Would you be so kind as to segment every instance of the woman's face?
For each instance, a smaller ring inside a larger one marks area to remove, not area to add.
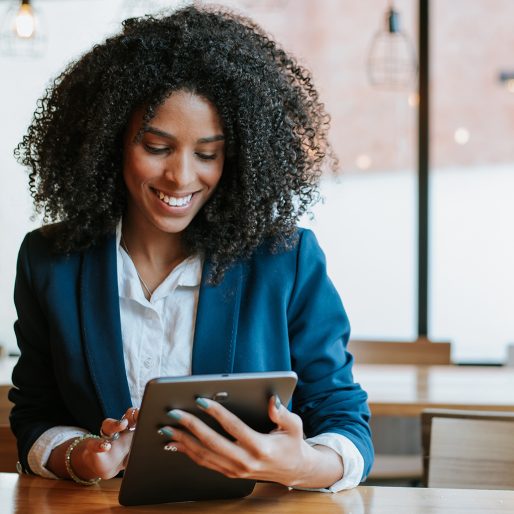
[[[139,228],[157,229],[167,233],[180,233],[185,229],[213,193],[221,177],[224,163],[224,137],[221,122],[215,107],[206,99],[186,91],[180,90],[172,93],[156,111],[156,115],[149,123],[140,139],[135,139],[142,125],[143,110],[138,110],[132,115],[124,140],[124,159],[123,174],[128,193],[128,219]]]

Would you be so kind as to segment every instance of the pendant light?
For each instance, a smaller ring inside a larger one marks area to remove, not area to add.
[[[42,30],[40,20],[40,15],[35,11],[32,0],[12,0],[2,16],[0,23],[0,53],[5,55],[34,57],[42,54],[46,45],[46,38]]]
[[[499,79],[500,81],[510,93],[514,93],[514,72],[512,71],[502,71],[499,75]]]
[[[401,27],[400,13],[394,7],[393,2],[391,2],[385,16],[382,26],[373,37],[367,64],[368,78],[371,85],[379,88],[397,90],[410,89],[417,75],[418,68],[416,54],[411,40]]]

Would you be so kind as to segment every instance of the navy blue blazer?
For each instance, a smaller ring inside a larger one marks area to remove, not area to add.
[[[205,263],[200,289],[193,349],[192,374],[293,370],[298,374],[299,380],[292,401],[292,410],[301,416],[307,438],[325,432],[336,432],[351,439],[364,457],[364,478],[368,474],[374,458],[368,423],[367,395],[353,380],[351,368],[353,359],[346,349],[350,328],[341,300],[326,273],[325,257],[311,231],[299,229],[298,242],[292,250],[272,253],[267,244],[259,247],[251,258],[232,265],[219,285],[208,285],[209,262]],[[49,240],[37,229],[25,237],[19,253],[15,289],[15,302],[18,314],[15,330],[21,355],[13,373],[13,385],[8,398],[15,404],[10,417],[12,429],[18,441],[19,456],[23,467],[30,472],[27,455],[34,442],[45,430],[57,425],[80,426],[96,434],[105,417],[119,418],[131,404],[122,350],[115,239],[114,235],[84,251],[65,256],[51,253]]]

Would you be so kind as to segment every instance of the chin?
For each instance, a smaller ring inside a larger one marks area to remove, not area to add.
[[[173,234],[178,234],[184,231],[190,224],[192,220],[187,220],[187,222],[179,223],[154,223],[154,226],[161,231],[166,233]]]

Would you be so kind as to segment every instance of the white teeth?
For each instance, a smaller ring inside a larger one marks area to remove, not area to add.
[[[187,196],[178,198],[176,197],[166,195],[160,191],[156,191],[157,195],[160,199],[162,201],[166,203],[171,206],[176,206],[180,207],[186,205],[191,201],[193,194],[191,194]]]

